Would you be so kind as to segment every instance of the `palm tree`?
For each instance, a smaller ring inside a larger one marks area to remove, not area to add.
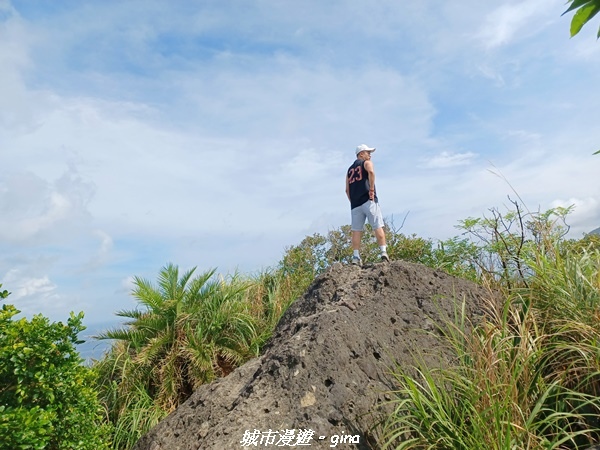
[[[131,421],[131,412],[138,403],[147,411],[149,398],[157,408],[167,414],[188,398],[195,388],[220,376],[225,376],[249,357],[258,355],[259,350],[255,320],[244,295],[250,284],[235,275],[228,279],[215,279],[215,268],[193,278],[195,267],[181,275],[177,266],[168,263],[159,273],[156,285],[145,279],[135,276],[132,294],[138,302],[138,309],[118,311],[117,315],[127,319],[123,327],[106,331],[95,338],[117,340],[110,351],[96,366],[111,418],[118,428],[121,418]],[[154,411],[151,422],[159,420]],[[149,428],[153,424],[147,423],[142,428]]]

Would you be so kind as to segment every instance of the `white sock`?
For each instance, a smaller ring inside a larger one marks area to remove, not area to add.
[[[353,252],[353,256],[357,258],[360,258],[359,254],[359,250],[354,250]]]
[[[381,253],[386,253],[387,246],[385,245],[381,245],[383,246],[380,246]]]

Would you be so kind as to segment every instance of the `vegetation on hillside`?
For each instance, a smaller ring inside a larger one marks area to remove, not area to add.
[[[157,284],[135,277],[133,295],[139,304],[136,309],[116,313],[126,319],[123,327],[105,332],[98,338],[114,340],[110,351],[94,365],[99,381],[99,395],[107,410],[110,423],[114,426],[113,449],[129,449],[145,433],[190,396],[197,387],[225,375],[251,358],[257,356],[289,304],[304,293],[315,277],[335,262],[350,262],[350,226],[343,226],[324,235],[315,234],[288,248],[277,266],[253,276],[217,277],[214,269],[194,277],[195,268],[181,274],[177,266],[169,264],[158,273]],[[443,268],[451,273],[476,279],[476,266],[464,256],[474,251],[474,244],[456,238],[440,244],[415,236],[405,236],[390,223],[386,228],[389,255],[393,259],[401,259]],[[363,259],[366,263],[378,260],[378,248],[372,232],[363,235]]]
[[[558,208],[532,214],[513,201],[513,209],[502,212],[494,207],[482,218],[467,218],[458,224],[459,235],[441,242],[403,234],[389,220],[386,228],[389,257],[423,264],[485,285],[503,294],[504,301],[489,308],[492,314],[471,333],[460,313],[454,323],[439,325],[457,356],[456,364],[444,370],[417,365],[417,375],[408,368],[397,368],[396,413],[377,431],[387,447],[402,448],[552,448],[580,448],[600,440],[599,425],[600,352],[599,299],[600,238],[596,235],[568,241],[566,219],[571,210]],[[132,294],[138,303],[137,308],[116,313],[125,320],[122,327],[104,332],[99,338],[112,340],[112,348],[90,368],[83,367],[73,347],[81,330],[81,316],[72,316],[67,325],[51,324],[39,315],[30,322],[10,320],[16,311],[4,304],[0,335],[2,358],[16,363],[0,372],[6,388],[0,391],[0,436],[11,436],[10,448],[108,448],[129,450],[142,435],[189,397],[197,387],[225,374],[259,354],[289,304],[303,294],[313,279],[335,262],[349,263],[351,255],[349,226],[343,226],[324,234],[313,234],[286,250],[279,264],[254,275],[218,276],[214,269],[196,275],[195,268],[184,272],[171,263],[160,269],[156,282],[136,277]],[[367,264],[378,260],[378,248],[370,228],[363,236],[362,258]],[[56,348],[56,352],[36,353],[41,348]]]
[[[85,328],[82,324],[83,314],[76,315],[72,314],[67,323],[52,323],[45,317],[36,314],[31,320],[14,318],[19,312],[13,305],[3,304],[0,313],[0,399],[0,450],[29,449],[70,450],[100,450],[109,448],[110,427],[106,422],[95,386],[95,373],[82,365],[83,361],[74,347],[78,342],[78,334]],[[5,298],[10,294],[6,290],[0,292],[0,298]]]
[[[107,332],[102,337],[116,340],[111,351],[95,366],[101,381],[100,394],[110,413],[110,419],[115,428],[114,448],[129,449],[139,437],[187,398],[197,386],[227,373],[250,358],[257,355],[290,302],[303,293],[316,276],[336,262],[348,263],[351,257],[349,226],[343,226],[327,233],[308,236],[297,245],[289,247],[278,265],[253,277],[234,276],[215,280],[214,269],[192,279],[193,269],[180,276],[177,266],[168,265],[159,273],[157,286],[146,280],[137,279],[133,294],[139,302],[139,310],[119,312],[120,316],[127,318],[124,328]],[[531,384],[541,379],[527,365],[528,359],[518,352],[514,342],[528,343],[532,337],[521,334],[531,329],[540,330],[541,311],[530,306],[530,297],[541,288],[541,267],[534,264],[545,260],[545,270],[561,261],[571,261],[574,257],[591,258],[588,247],[596,245],[593,239],[565,240],[567,209],[558,208],[536,213],[524,212],[518,203],[513,202],[514,209],[502,213],[493,207],[485,217],[465,219],[458,224],[461,235],[441,242],[402,234],[389,220],[386,229],[389,257],[424,264],[486,285],[503,292],[507,302],[482,329],[476,328],[477,339],[467,336],[459,323],[454,325],[452,336],[458,340],[450,341],[463,360],[482,365],[483,363],[467,353],[468,348],[482,358],[481,345],[493,348],[496,353],[487,357],[496,359],[512,370],[536,378],[529,385],[520,379],[510,379],[511,373],[498,374],[499,386],[512,382],[518,388],[512,395],[525,405],[542,408],[538,416],[527,416],[542,443],[550,430],[565,425],[566,416],[548,415],[557,422],[546,427],[536,422],[554,407],[564,406],[558,399],[582,394],[578,402],[584,402],[583,412],[575,408],[571,412],[579,421],[588,416],[588,391],[578,393],[582,386],[568,385],[569,391],[559,391],[553,378],[550,391],[543,394],[544,403],[537,402],[540,386]],[[362,256],[365,263],[378,261],[378,248],[370,229],[363,236]],[[392,419],[386,430],[391,446],[394,438],[415,432],[394,428]],[[466,374],[473,374],[473,367],[458,367],[447,373],[466,382]],[[407,380],[404,373],[398,378],[419,387],[422,394],[426,393],[422,380]],[[439,375],[428,375],[425,368],[420,368],[424,378],[440,383]],[[454,401],[460,410],[462,391],[456,387]],[[483,376],[472,381],[472,390],[479,392]],[[548,340],[539,338],[534,343],[548,349]],[[547,295],[546,314],[550,314],[549,305],[554,304],[551,295]],[[504,431],[488,429],[488,439],[493,440],[494,433]],[[559,278],[546,275],[547,286]],[[473,418],[464,416],[460,419],[475,423]],[[538,356],[539,350],[524,347]],[[514,420],[515,426],[523,428],[524,424]],[[458,422],[456,428],[464,431],[465,427]],[[553,329],[547,333],[554,337],[557,333]],[[531,361],[539,364],[539,360],[531,356]],[[491,418],[483,416],[480,424]]]
[[[480,275],[504,294],[502,302],[491,304],[484,322],[472,327],[459,312],[454,322],[440,325],[446,344],[458,355],[454,365],[444,369],[419,365],[415,368],[396,368],[397,385],[394,413],[384,425],[382,433],[385,448],[410,449],[469,449],[478,448],[501,449],[569,449],[586,448],[600,441],[600,257],[599,240],[591,235],[579,241],[564,240],[564,220],[567,210],[552,210],[543,214],[522,214],[518,209],[501,215],[494,209],[490,219],[464,221],[461,227],[481,239],[481,263],[486,262],[488,267],[481,266]]]
[[[138,303],[137,309],[117,312],[118,316],[127,319],[123,327],[105,332],[98,338],[114,340],[111,350],[93,366],[99,377],[100,396],[109,412],[109,419],[115,430],[113,448],[128,449],[147,431],[188,398],[198,386],[224,376],[251,358],[258,356],[260,350],[271,335],[280,317],[299,292],[279,270],[266,271],[253,277],[243,277],[238,274],[225,278],[216,276],[214,268],[194,277],[195,268],[182,274],[174,264],[169,264],[159,271],[157,284],[135,277],[133,295]]]
[[[513,201],[514,210],[503,212],[492,208],[486,218],[467,218],[458,225],[461,235],[441,242],[403,234],[390,223],[386,225],[389,258],[421,263],[482,284],[503,293],[503,302],[490,304],[490,313],[484,322],[473,326],[459,312],[454,322],[439,325],[447,344],[456,352],[456,364],[444,369],[423,366],[397,369],[395,411],[379,430],[386,448],[445,449],[577,449],[600,443],[600,236],[590,236],[577,240],[565,240],[567,209],[556,208],[542,213],[525,212]],[[29,449],[69,450],[128,449],[151,427],[190,396],[195,388],[225,374],[260,352],[288,305],[306,290],[315,277],[335,262],[350,262],[350,226],[343,226],[324,235],[315,234],[288,248],[278,266],[253,276],[236,275],[218,280],[213,269],[194,277],[195,268],[183,273],[171,263],[159,272],[157,284],[137,277],[133,293],[139,308],[116,313],[127,320],[122,328],[106,331],[100,338],[114,340],[111,349],[89,369],[75,349],[84,316],[72,314],[67,323],[52,323],[43,316],[15,319],[19,312],[13,305],[2,304],[0,321],[0,450]],[[569,33],[574,37],[600,10],[600,0],[567,0],[567,13],[574,12]],[[368,226],[363,238],[363,259],[367,264],[377,259],[377,245]],[[10,293],[0,289],[0,299],[6,299]]]

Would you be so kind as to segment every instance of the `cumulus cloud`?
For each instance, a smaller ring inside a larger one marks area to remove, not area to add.
[[[47,300],[48,299],[56,299],[57,295],[55,292],[57,288],[55,284],[51,282],[47,275],[40,278],[21,278],[17,271],[9,271],[4,278],[4,283],[7,283],[14,287],[12,292],[14,300],[18,300],[24,297],[40,296]]]
[[[48,182],[38,176],[28,172],[12,173],[0,179],[0,238],[4,240],[32,244],[48,239],[55,239],[59,241],[73,237],[72,232],[77,229],[89,219],[87,204],[93,194],[93,186],[81,178],[73,168],[69,168],[62,176],[52,182]]]
[[[2,278],[2,285],[12,293],[9,297],[9,301],[13,303],[25,314],[30,315],[49,309],[56,309],[63,305],[63,301],[58,291],[58,286],[50,279],[48,275],[37,276],[33,276],[26,274],[20,269],[10,269]]]

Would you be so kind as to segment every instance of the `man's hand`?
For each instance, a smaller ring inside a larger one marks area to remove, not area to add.
[[[371,189],[369,191],[369,198],[372,202],[374,199],[374,195],[375,197],[374,191],[375,190]]]

